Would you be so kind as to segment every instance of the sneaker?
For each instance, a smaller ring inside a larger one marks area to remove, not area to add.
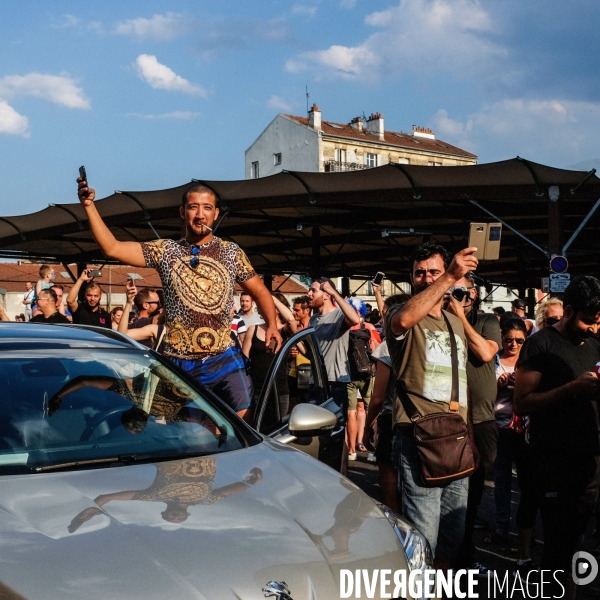
[[[521,563],[520,565],[518,560],[514,564],[512,572],[514,574],[519,573],[521,579],[525,578],[529,572],[537,570],[534,563],[532,559],[528,559]]]
[[[356,461],[357,459],[357,454],[355,451],[354,453],[350,453],[348,456],[348,460],[351,461]]]
[[[375,454],[371,452],[369,452],[367,457],[367,461],[370,462],[376,462],[377,460]]]
[[[495,571],[480,563],[476,562],[469,567],[469,570],[473,570],[478,571],[477,576],[480,577],[487,577],[491,576]]]

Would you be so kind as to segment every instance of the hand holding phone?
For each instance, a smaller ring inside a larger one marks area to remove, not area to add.
[[[268,352],[270,353],[274,353],[277,345],[277,340],[274,338],[272,338],[269,343],[268,348]]]
[[[386,275],[382,272],[377,272],[375,276],[374,276],[372,280],[372,284],[376,286],[381,286],[382,283],[385,276]]]
[[[88,184],[86,170],[84,166],[79,167],[78,190],[78,196],[81,203],[85,206],[89,206],[94,201],[95,197],[95,190],[91,189]]]

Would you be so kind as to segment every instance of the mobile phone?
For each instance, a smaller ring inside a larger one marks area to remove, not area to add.
[[[102,271],[100,270],[90,270],[87,274],[91,277],[102,277]]]
[[[131,288],[135,287],[135,284],[133,278],[128,278],[127,281],[127,287]]]
[[[81,179],[87,182],[87,177],[86,170],[84,166],[81,166],[79,169],[79,175]]]
[[[269,343],[268,350],[272,353],[274,352],[277,345],[277,340],[273,338],[272,338]]]
[[[372,282],[373,284],[378,286],[382,284],[385,274],[382,272],[377,272],[375,276],[373,277]]]
[[[477,252],[473,255],[480,260],[495,260],[499,258],[502,223],[470,223],[470,229],[468,247],[477,247]]]

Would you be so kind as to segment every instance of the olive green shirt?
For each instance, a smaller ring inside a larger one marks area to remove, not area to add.
[[[421,415],[439,412],[448,412],[452,386],[452,369],[450,337],[444,318],[428,315],[403,335],[394,336],[390,325],[395,314],[403,309],[403,305],[393,305],[386,314],[386,339],[392,360],[393,369],[414,405]],[[453,330],[457,346],[459,382],[459,413],[467,421],[467,346],[463,325],[457,317],[445,312]],[[398,398],[396,398],[393,413],[394,425],[409,425],[410,420]]]

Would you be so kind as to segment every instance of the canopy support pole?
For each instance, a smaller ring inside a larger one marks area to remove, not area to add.
[[[161,237],[158,233],[154,227],[151,222],[151,217],[150,213],[146,207],[136,198],[130,193],[124,191],[116,190],[115,193],[125,195],[131,199],[142,209],[143,213],[144,219],[158,239],[161,239]]]
[[[586,216],[567,242],[562,249],[562,254],[566,255],[567,250],[593,215],[600,205],[600,200],[599,198]]]
[[[482,210],[499,222],[504,226],[512,231],[521,238],[529,244],[540,251],[547,257],[549,257],[549,253],[531,240],[504,221],[498,217],[490,211],[482,206],[474,200],[469,200],[469,202]]]

